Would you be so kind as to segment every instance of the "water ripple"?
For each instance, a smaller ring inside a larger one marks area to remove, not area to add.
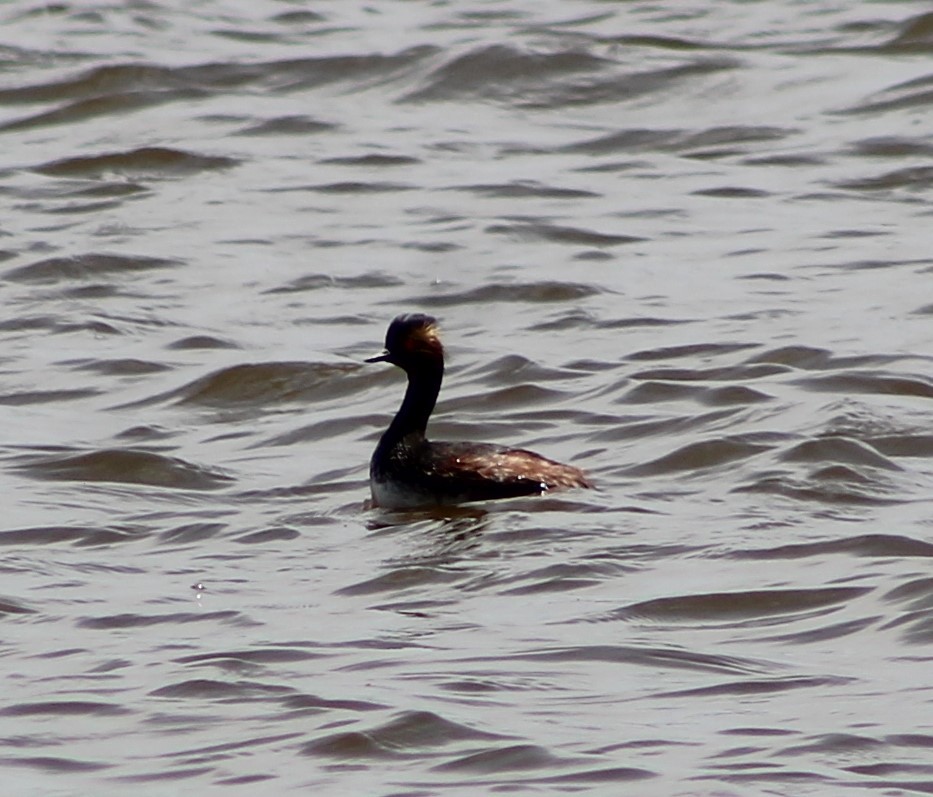
[[[179,459],[147,451],[124,449],[103,449],[86,453],[67,455],[47,455],[33,458],[28,462],[17,466],[19,470],[35,478],[57,480],[124,483],[193,490],[209,490],[222,488],[233,482],[233,478],[217,469],[200,466]]]
[[[0,3],[3,236],[0,240],[0,476],[4,481],[2,644],[10,688],[0,713],[0,756],[6,780],[34,793],[178,792],[235,786],[269,794],[558,792],[663,794],[930,791],[931,493],[933,470],[929,224],[930,144],[923,119],[933,95],[931,12],[905,0],[868,3],[647,3],[321,4],[150,3]],[[362,366],[398,312],[437,314],[451,358],[430,431],[438,438],[515,443],[587,467],[599,489],[550,498],[387,513],[368,505],[367,461],[404,388],[402,372]]]

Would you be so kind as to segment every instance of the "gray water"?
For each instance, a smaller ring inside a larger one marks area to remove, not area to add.
[[[0,782],[6,795],[361,794],[907,795],[933,793],[933,573],[933,257],[931,253],[933,14],[914,2],[377,2],[7,3],[0,6],[0,383],[2,519]],[[397,368],[363,365],[398,312],[438,315],[449,355],[448,376],[431,429],[434,437],[518,444],[587,469],[599,489],[433,511],[383,512],[368,505],[367,461],[405,388]]]

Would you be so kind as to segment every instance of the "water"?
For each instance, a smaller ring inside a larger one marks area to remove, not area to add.
[[[0,348],[4,700],[0,712],[3,793],[29,795],[232,793],[412,795],[509,792],[686,795],[931,794],[933,581],[930,193],[931,16],[917,3],[384,3],[360,5],[247,2],[88,4],[6,2],[0,10],[0,176],[3,195]],[[360,362],[380,349],[388,320],[406,310],[438,315],[451,359],[433,435],[522,445],[588,469],[600,489],[439,511],[390,514],[368,507],[367,459],[404,390],[398,370]]]

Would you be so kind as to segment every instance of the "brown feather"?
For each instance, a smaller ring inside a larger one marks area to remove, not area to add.
[[[523,482],[529,487],[537,484],[536,492],[561,488],[592,488],[592,484],[580,469],[551,460],[527,450],[504,448],[488,444],[466,444],[437,442],[428,444],[431,450],[432,469],[440,478],[462,480],[487,480],[503,484],[508,483]]]

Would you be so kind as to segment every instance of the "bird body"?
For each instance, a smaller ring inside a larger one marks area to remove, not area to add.
[[[401,406],[376,448],[370,463],[370,482],[374,504],[387,508],[402,508],[534,495],[557,489],[593,486],[581,469],[551,460],[527,450],[486,443],[430,441],[426,438],[426,427],[440,391],[444,369],[444,354],[435,318],[422,314],[398,315],[387,331],[385,353],[366,362],[391,362],[407,372],[408,386]]]

